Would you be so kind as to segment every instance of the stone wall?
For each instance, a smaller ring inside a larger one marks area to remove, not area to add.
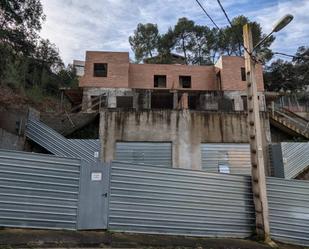
[[[115,155],[116,141],[131,141],[148,142],[152,141],[161,142],[172,142],[172,155],[173,167],[186,168],[199,170],[201,167],[200,143],[221,143],[248,143],[247,124],[247,117],[245,113],[237,112],[226,113],[193,111],[185,110],[167,110],[157,111],[153,110],[143,111],[127,111],[105,110],[101,112],[100,121],[100,136],[102,148],[101,154],[104,161],[107,162],[113,160]],[[270,141],[270,134],[268,117],[266,113],[261,113],[264,149],[266,155],[266,146]]]

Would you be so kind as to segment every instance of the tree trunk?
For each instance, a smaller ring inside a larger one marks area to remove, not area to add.
[[[184,39],[185,39],[183,35],[182,38],[182,47],[184,54],[185,59],[185,63],[188,64],[186,51],[185,46]]]

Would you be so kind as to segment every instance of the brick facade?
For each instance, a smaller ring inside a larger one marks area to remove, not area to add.
[[[246,81],[243,81],[241,77],[241,68],[245,68],[245,61],[243,57],[233,56],[222,56],[218,61],[215,66],[217,67],[217,72],[221,71],[220,72],[221,76],[221,90],[226,91],[245,91],[246,89]],[[263,74],[263,70],[262,65],[257,65],[256,68],[256,73],[257,85],[258,91],[264,91]]]
[[[79,82],[79,87],[95,87],[118,88],[129,88],[129,54],[126,52],[105,52],[87,51],[86,56],[84,76],[82,76]],[[107,77],[94,77],[93,73],[94,69],[94,63],[107,63]]]
[[[191,88],[184,88],[189,91],[191,90],[210,91],[216,90],[231,91],[246,91],[246,82],[241,79],[241,68],[245,67],[244,58],[235,56],[222,56],[215,65],[205,66],[178,65],[148,64],[133,64],[129,62],[129,53],[125,52],[106,52],[86,51],[85,74],[80,80],[79,86],[89,88],[93,87],[112,88],[128,88],[151,89],[159,89],[154,87],[154,75],[166,75],[166,85],[165,89],[181,89],[179,82],[179,76],[191,76]],[[107,77],[94,77],[94,63],[107,63]],[[264,91],[262,65],[258,65],[256,70],[258,90]]]
[[[129,88],[154,89],[154,75],[166,75],[166,89],[181,89],[179,82],[179,76],[191,76],[191,89],[186,88],[186,90],[216,90],[216,83],[215,79],[214,66],[198,66],[176,65],[150,64],[130,64],[129,69]]]

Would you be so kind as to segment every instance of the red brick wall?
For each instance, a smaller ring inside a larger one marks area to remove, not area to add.
[[[179,82],[179,75],[191,76],[191,90],[219,90],[216,78],[216,73],[220,70],[221,78],[221,90],[242,91],[246,91],[246,82],[241,80],[241,67],[245,67],[244,58],[233,56],[223,56],[215,66],[198,66],[176,65],[150,64],[129,64],[129,54],[126,52],[104,52],[86,51],[85,74],[80,80],[79,87],[94,87],[117,88],[135,88],[154,89],[154,75],[166,75],[167,79],[166,89],[180,89]],[[94,63],[108,63],[108,68],[107,77],[93,77],[93,67]],[[263,80],[262,66],[258,65],[256,69],[258,91],[264,91]]]
[[[222,59],[221,80],[222,91],[223,90],[234,90],[245,91],[247,87],[246,85],[246,81],[242,81],[241,76],[241,67],[245,67],[245,63],[244,58],[235,56],[223,56]],[[261,65],[257,65],[256,68],[257,86],[259,91],[263,91],[264,89],[263,78],[263,69]]]
[[[198,90],[216,90],[214,66],[197,66],[175,65],[151,64],[130,64],[129,69],[129,86],[133,88],[141,88],[150,89],[154,88],[154,75],[166,75],[166,89],[179,89],[179,76],[191,76],[191,89]]]
[[[129,86],[128,80],[129,76],[128,74],[129,70],[129,53],[125,52],[107,52],[87,51],[86,53],[85,72],[79,83],[79,87],[96,87],[119,88],[128,88]],[[94,63],[108,63],[108,68],[107,77],[93,77],[93,67]]]

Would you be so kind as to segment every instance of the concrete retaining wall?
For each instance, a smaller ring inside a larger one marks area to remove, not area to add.
[[[21,151],[24,149],[24,137],[19,136],[9,132],[1,128],[0,129],[0,149],[16,150]]]
[[[201,170],[201,156],[200,143],[248,143],[247,124],[247,117],[245,113],[234,112],[232,113],[218,113],[194,111],[182,110],[165,110],[157,111],[153,110],[145,111],[127,111],[105,110],[101,112],[100,123],[100,136],[102,148],[101,155],[103,161],[108,162],[115,158],[116,141],[135,141],[144,142],[148,141],[163,142],[172,142],[172,161],[173,167]],[[270,135],[268,118],[266,114],[262,112],[261,116],[262,120],[263,137],[264,149],[270,141]]]

